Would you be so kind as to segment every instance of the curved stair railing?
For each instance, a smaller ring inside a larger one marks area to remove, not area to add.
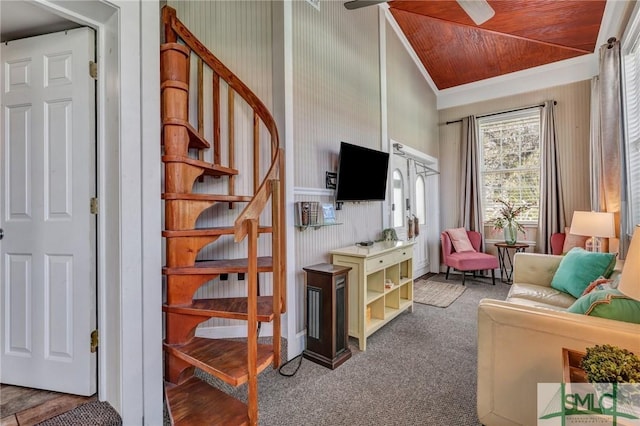
[[[165,5],[162,15],[165,42],[161,47],[161,66],[162,114],[165,175],[165,215],[166,263],[163,273],[166,277],[165,332],[165,396],[172,424],[258,424],[257,375],[269,365],[279,368],[281,355],[281,314],[285,312],[286,302],[285,282],[284,157],[279,141],[275,120],[262,101],[197,39],[177,17],[174,9]],[[253,110],[253,195],[236,195],[235,135],[234,105],[242,100]],[[247,273],[247,298],[193,299],[198,288],[219,276],[232,273]],[[246,320],[247,324],[247,343],[234,340],[195,338],[195,330],[200,323],[215,317]],[[247,203],[231,227],[197,228],[196,222],[201,213],[216,203]],[[197,254],[205,247],[214,243],[223,235],[233,235],[236,244],[247,240],[247,258],[197,261]],[[233,386],[247,383],[247,405],[205,382],[194,375],[195,367]],[[204,136],[203,79],[205,66],[211,71],[213,93],[212,144]],[[228,165],[221,164],[221,78],[227,85],[228,121]],[[206,176],[229,179],[227,194],[197,194],[192,192],[194,184]],[[189,122],[190,72],[192,54],[196,56],[197,75],[196,80],[197,126]],[[260,176],[260,136],[261,122],[270,136],[270,164],[264,176]],[[273,341],[271,345],[258,344],[258,322],[273,321]],[[273,287],[272,296],[258,296],[259,274],[272,272]],[[271,234],[271,257],[259,257],[258,240],[261,234]],[[261,225],[259,219],[271,204],[271,225]],[[213,163],[203,160],[206,149],[213,149]],[[197,150],[197,158],[190,156],[190,150]]]

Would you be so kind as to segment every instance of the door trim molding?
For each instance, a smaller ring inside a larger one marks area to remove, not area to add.
[[[70,20],[94,28],[96,32],[96,51],[99,77],[97,83],[97,190],[101,208],[98,218],[98,325],[102,342],[98,349],[98,399],[109,402],[120,414],[124,424],[161,424],[163,416],[162,385],[162,294],[160,284],[162,280],[161,198],[160,126],[159,101],[159,54],[160,34],[157,30],[160,9],[158,1],[103,0],[88,2],[72,2],[57,0],[34,0],[38,5]]]

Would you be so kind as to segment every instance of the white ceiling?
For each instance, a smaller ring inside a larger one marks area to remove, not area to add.
[[[79,27],[80,25],[59,16],[41,7],[37,3],[21,0],[0,0],[0,40],[2,42],[43,34]]]

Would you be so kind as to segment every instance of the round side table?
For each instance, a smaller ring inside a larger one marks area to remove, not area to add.
[[[514,255],[519,252],[524,252],[529,246],[529,244],[521,243],[509,244],[505,242],[500,242],[498,243],[494,243],[497,249],[501,273],[501,280],[508,284],[512,284],[513,266],[513,260],[509,250],[513,250]]]

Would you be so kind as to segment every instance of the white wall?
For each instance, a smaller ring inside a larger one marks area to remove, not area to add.
[[[436,108],[436,96],[427,83],[390,24],[386,22],[385,26],[386,30],[386,62],[388,133],[389,138],[436,158],[439,156],[438,127],[438,112]]]

